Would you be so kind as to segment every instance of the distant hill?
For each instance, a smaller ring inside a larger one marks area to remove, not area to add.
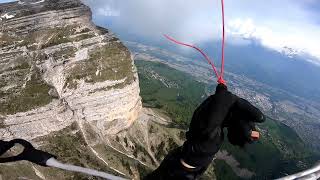
[[[283,47],[283,49],[277,51],[264,47],[258,42],[251,41],[252,43],[245,45],[235,45],[227,41],[226,48],[226,70],[238,74],[242,74],[257,81],[265,83],[273,87],[280,88],[293,94],[316,102],[320,102],[320,60],[316,63],[311,63],[317,61],[316,59],[305,54],[299,54],[288,52],[289,47]],[[119,34],[122,40],[136,42],[150,46],[158,47],[186,57],[202,61],[203,58],[196,52],[192,50],[187,50],[168,41],[160,34],[158,39],[153,39],[137,35],[126,31],[125,34],[121,28],[114,27],[114,31]],[[219,64],[221,55],[221,42],[209,41],[197,45],[207,53]]]
[[[320,102],[320,66],[311,62],[310,61],[310,57],[297,55],[293,56],[282,53],[263,47],[257,43],[246,45],[236,45],[228,44],[226,48],[226,71],[238,74],[242,74],[252,79],[286,91],[301,97],[318,102]],[[199,45],[212,57],[214,57],[216,63],[220,64],[220,43],[209,42]],[[198,56],[198,53],[193,51],[182,51],[178,49],[174,49],[174,52],[181,53],[186,57],[198,59],[203,57]],[[162,47],[167,49],[167,46]]]

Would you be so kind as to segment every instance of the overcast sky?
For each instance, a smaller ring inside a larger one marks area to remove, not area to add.
[[[221,35],[221,11],[220,0],[201,0],[197,1],[191,0],[85,0],[93,10],[97,22],[119,28],[140,35],[156,39],[161,37],[161,33],[167,33],[183,41],[197,43],[214,39],[219,39]],[[225,0],[226,21],[227,25],[229,42],[235,39],[239,36],[249,38],[257,39],[266,47],[278,50],[285,46],[291,47],[298,50],[302,50],[320,59],[320,0],[260,0]]]
[[[201,0],[197,1],[191,0],[84,0],[92,9],[96,22],[125,31],[130,31],[130,34],[135,34],[149,38],[157,39],[162,38],[161,34],[166,33],[186,42],[199,43],[214,39],[220,39],[221,33],[221,11],[220,0]],[[228,34],[228,42],[234,42],[240,36],[249,39],[257,39],[266,47],[278,50],[285,46],[291,47],[308,53],[318,58],[320,63],[320,0],[315,0],[225,0],[226,19]],[[11,1],[9,0],[0,0],[0,2]]]
[[[11,2],[15,0],[13,0],[0,0],[0,3]]]

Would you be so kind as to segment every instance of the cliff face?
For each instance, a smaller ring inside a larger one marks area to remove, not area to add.
[[[91,10],[78,0],[22,0],[17,2],[0,4],[0,121],[0,138],[7,140],[15,138],[23,138],[29,140],[48,135],[52,132],[61,130],[76,122],[81,128],[83,124],[89,125],[96,132],[103,137],[111,134],[115,134],[129,127],[137,118],[142,105],[139,95],[139,84],[136,71],[130,54],[126,47],[108,30],[95,26],[91,21]]]
[[[170,119],[162,113],[149,109],[142,109],[138,77],[130,52],[112,33],[105,29],[95,26],[91,21],[91,10],[78,0],[21,0],[13,3],[0,4],[0,140],[10,140],[16,138],[22,138],[28,140],[39,149],[56,155],[59,161],[100,170],[131,179],[139,179],[157,167],[169,150],[182,144],[184,131],[179,129],[168,127]],[[0,164],[0,179],[96,179],[79,173],[74,173],[52,168],[44,168],[24,161],[12,163]],[[14,153],[14,149],[6,155]]]

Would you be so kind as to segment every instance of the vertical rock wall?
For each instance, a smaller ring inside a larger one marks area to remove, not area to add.
[[[23,138],[29,140],[46,135],[54,131],[58,131],[70,125],[74,122],[83,123],[89,123],[98,132],[102,135],[114,134],[130,126],[137,117],[141,108],[141,100],[139,96],[139,84],[136,71],[129,51],[112,33],[105,29],[95,26],[91,21],[91,10],[78,0],[25,0],[0,5],[0,135],[1,139]]]

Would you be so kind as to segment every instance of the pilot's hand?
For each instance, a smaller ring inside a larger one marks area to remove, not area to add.
[[[241,146],[246,143],[252,141],[250,136],[256,122],[263,122],[265,118],[262,112],[247,101],[238,97],[227,90],[226,86],[222,84],[219,84],[216,89],[216,93],[205,100],[195,111],[192,118],[189,129],[186,135],[187,139],[182,148],[182,164],[187,167],[194,167],[194,168],[206,166],[211,162],[214,156],[221,146],[224,138],[223,130],[224,126],[228,128],[228,136],[229,140],[232,144]]]
[[[239,98],[230,110],[227,118],[224,122],[224,126],[227,127],[228,131],[228,139],[231,144],[236,145],[243,147],[246,143],[250,143],[257,139],[254,138],[258,138],[260,138],[256,136],[254,137],[253,134],[256,129],[255,127],[255,123],[261,123],[265,121],[265,117],[261,111],[246,100],[241,98]]]

